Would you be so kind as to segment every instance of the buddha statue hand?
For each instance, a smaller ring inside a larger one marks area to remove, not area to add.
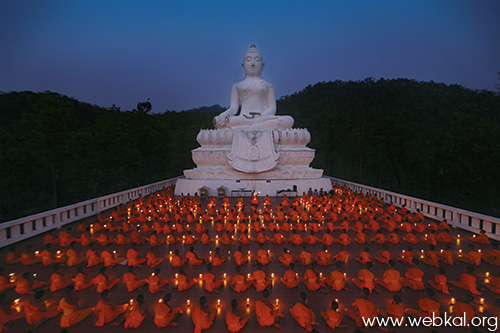
[[[229,119],[229,115],[225,112],[224,112],[219,115],[214,117],[213,120],[213,124],[215,128],[223,128]]]

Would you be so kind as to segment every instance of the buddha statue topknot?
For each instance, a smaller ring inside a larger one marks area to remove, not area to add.
[[[235,129],[239,128],[262,129],[284,129],[291,128],[294,122],[293,118],[289,116],[276,116],[276,98],[274,88],[271,84],[265,81],[261,77],[264,66],[263,57],[256,47],[252,44],[244,56],[242,65],[245,76],[244,80],[233,85],[231,92],[230,107],[212,120],[216,128],[231,128]],[[241,112],[237,114],[241,102]]]

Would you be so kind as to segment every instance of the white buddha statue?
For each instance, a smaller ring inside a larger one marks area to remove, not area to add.
[[[239,128],[260,129],[284,129],[291,128],[294,122],[293,118],[289,116],[276,116],[276,100],[274,88],[271,84],[263,80],[261,76],[264,66],[263,57],[253,44],[252,44],[244,56],[242,65],[245,75],[245,79],[237,83],[232,86],[230,107],[212,120],[216,128],[231,128],[235,129]],[[240,102],[241,102],[241,112],[237,115]]]

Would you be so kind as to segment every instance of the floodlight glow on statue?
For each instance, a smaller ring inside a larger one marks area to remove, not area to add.
[[[244,56],[242,65],[245,75],[245,79],[233,85],[231,93],[230,107],[212,120],[216,128],[227,128],[274,129],[284,129],[291,128],[294,122],[293,118],[289,116],[276,116],[276,100],[274,88],[271,84],[263,80],[261,77],[264,66],[263,57],[253,44],[252,44]],[[239,115],[237,113],[241,101],[241,110]]]

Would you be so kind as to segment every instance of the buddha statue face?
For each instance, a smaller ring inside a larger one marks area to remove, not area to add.
[[[253,44],[245,54],[243,59],[243,63],[242,65],[245,75],[251,77],[257,77],[261,75],[264,67],[263,58],[260,52],[256,48]]]

